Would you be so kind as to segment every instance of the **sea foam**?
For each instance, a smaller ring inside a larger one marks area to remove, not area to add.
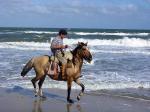
[[[116,36],[147,36],[150,34],[148,33],[129,33],[119,32],[115,33],[114,31],[114,33],[102,32],[90,32],[92,33],[88,32],[76,32],[73,34],[80,35],[103,35]]]
[[[110,46],[110,47],[114,46],[131,47],[150,47],[150,40],[148,39],[149,40],[137,38],[131,38],[125,37],[122,39],[117,39],[113,40],[109,39],[82,39],[84,38],[78,39],[64,39],[64,44],[67,44],[71,46],[76,46],[78,42],[88,42],[88,45],[91,46]],[[0,42],[0,48],[8,48],[29,50],[49,50],[50,48],[50,43],[48,42]]]

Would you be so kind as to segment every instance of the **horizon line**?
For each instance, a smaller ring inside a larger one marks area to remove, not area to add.
[[[140,29],[140,28],[135,29],[137,28],[90,28],[86,27],[88,28],[82,27],[67,27],[69,28],[65,27],[37,27],[29,26],[31,27],[23,26],[0,26],[0,28],[22,28],[20,29],[25,28],[35,28],[40,29],[38,28],[49,29],[98,29],[111,30],[150,30],[150,27],[149,29],[145,28],[141,29],[143,28]]]

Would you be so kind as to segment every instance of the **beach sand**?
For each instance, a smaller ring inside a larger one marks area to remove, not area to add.
[[[148,100],[132,98],[122,97],[117,96],[113,95],[103,94],[95,94],[88,92],[84,94],[79,102],[76,99],[77,94],[78,96],[79,90],[72,90],[72,94],[71,95],[75,102],[74,104],[70,104],[66,102],[66,95],[67,91],[66,90],[56,89],[45,89],[43,90],[47,98],[46,99],[42,99],[38,97],[34,97],[33,90],[31,89],[27,89],[19,87],[16,87],[12,88],[0,88],[0,112],[150,112],[150,101]]]

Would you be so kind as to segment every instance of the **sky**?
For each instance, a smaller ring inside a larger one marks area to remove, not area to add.
[[[96,28],[117,29],[150,29],[150,0],[0,0],[0,27],[38,27],[59,28]]]

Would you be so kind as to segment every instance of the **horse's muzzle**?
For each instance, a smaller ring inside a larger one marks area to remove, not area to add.
[[[92,61],[92,57],[91,57],[87,59],[86,59],[88,63],[91,63]]]

